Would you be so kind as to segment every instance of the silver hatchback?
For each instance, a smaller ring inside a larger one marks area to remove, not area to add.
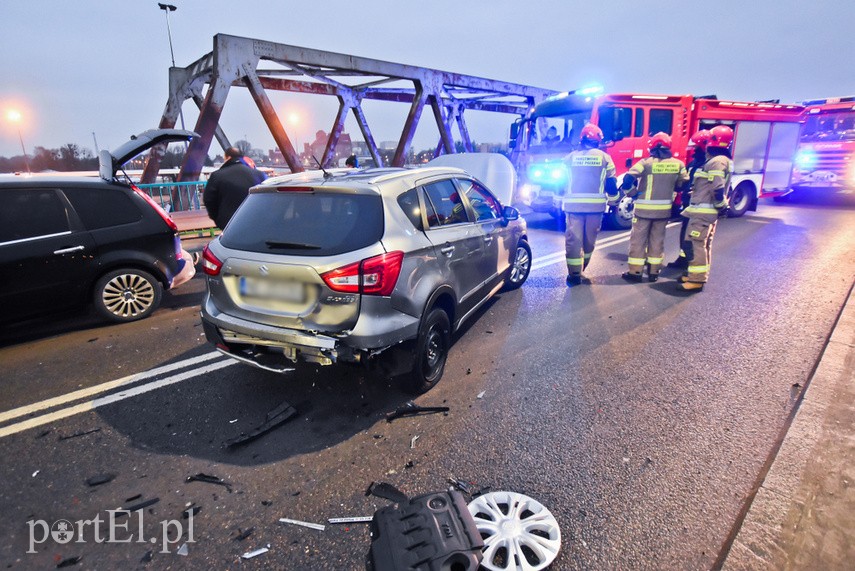
[[[388,374],[401,375],[407,390],[418,393],[428,390],[441,378],[453,332],[498,290],[519,288],[528,277],[532,259],[524,222],[515,208],[502,205],[492,192],[465,170],[447,166],[416,169],[389,169],[316,171],[269,179],[252,190],[220,237],[204,250],[202,266],[207,278],[207,293],[201,310],[206,338],[226,355],[265,369],[281,372],[298,359],[326,365],[338,362],[379,364]]]

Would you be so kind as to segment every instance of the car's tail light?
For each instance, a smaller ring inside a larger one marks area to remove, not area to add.
[[[399,277],[404,253],[400,251],[395,251],[369,258],[325,273],[321,276],[330,289],[340,292],[349,293],[360,293],[370,295],[388,296],[392,293]]]
[[[203,251],[202,260],[202,269],[205,274],[213,276],[219,275],[223,264],[218,258],[211,253],[208,246],[206,246]]]
[[[146,193],[136,186],[132,184],[132,189],[144,199],[161,217],[164,221],[174,232],[178,232],[179,230],[175,222],[163,208],[159,205]]]

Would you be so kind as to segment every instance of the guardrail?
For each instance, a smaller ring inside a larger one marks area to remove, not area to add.
[[[193,181],[189,182],[154,183],[136,185],[144,191],[163,208],[168,212],[190,211],[203,209],[202,196],[206,181]]]

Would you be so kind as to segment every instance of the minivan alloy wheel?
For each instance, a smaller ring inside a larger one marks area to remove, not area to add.
[[[127,269],[108,273],[100,279],[96,287],[95,297],[96,307],[106,318],[116,321],[131,321],[139,319],[148,315],[159,305],[161,294],[160,285],[152,275],[141,270]]]

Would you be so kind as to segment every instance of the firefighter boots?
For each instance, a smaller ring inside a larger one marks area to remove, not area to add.
[[[690,282],[686,281],[688,282],[681,283],[677,285],[677,291],[683,291],[693,293],[702,291],[705,283],[694,282]]]
[[[642,282],[642,274],[640,273],[625,272],[620,275],[624,280],[632,282]]]

